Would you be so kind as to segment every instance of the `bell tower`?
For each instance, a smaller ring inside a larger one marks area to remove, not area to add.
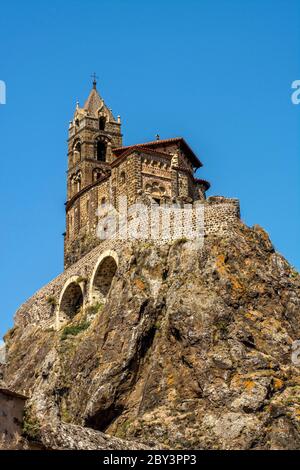
[[[96,76],[94,76],[92,89],[83,107],[77,102],[74,116],[69,125],[67,185],[66,218],[66,231],[64,235],[65,266],[69,265],[98,243],[100,243],[96,236],[97,219],[97,209],[102,202],[109,201],[112,193],[110,178],[112,170],[111,163],[116,158],[113,153],[113,149],[122,146],[122,138],[120,117],[115,119],[111,110],[106,105],[97,90]]]
[[[97,90],[96,76],[94,74],[93,79],[93,87],[82,109],[77,102],[73,119],[70,123],[69,128],[68,151],[67,192],[67,201],[70,201],[77,194],[86,187],[91,185],[104,176],[110,173],[110,164],[113,159],[112,149],[118,147],[122,146],[121,124],[119,115],[116,121],[111,110],[106,105]]]

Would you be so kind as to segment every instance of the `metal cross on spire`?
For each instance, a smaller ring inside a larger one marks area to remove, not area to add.
[[[93,88],[96,89],[97,81],[98,77],[99,78],[96,74],[95,71],[91,76],[92,79],[93,77]]]

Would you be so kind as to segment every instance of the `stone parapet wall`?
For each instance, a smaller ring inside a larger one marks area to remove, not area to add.
[[[205,207],[205,235],[216,234],[221,234],[225,235],[227,232],[232,230],[236,224],[240,219],[240,207],[239,200],[234,198],[227,198],[219,196],[211,196],[206,200]]]
[[[136,242],[131,240],[127,241],[118,239],[118,233],[116,233],[113,238],[107,240],[99,241],[97,246],[69,267],[61,274],[41,289],[19,308],[15,316],[15,325],[19,325],[35,324],[43,328],[47,328],[55,326],[59,298],[66,282],[72,277],[77,276],[82,279],[86,279],[85,290],[85,299],[89,299],[90,293],[90,282],[93,271],[101,255],[107,251],[114,251],[120,260],[119,269],[122,269],[122,253],[130,248],[131,244]],[[236,199],[229,199],[222,197],[211,197],[204,201],[198,202],[204,209],[204,232],[200,233],[205,236],[216,235],[227,236],[240,220],[240,214],[239,201]],[[181,233],[175,230],[171,240],[162,240],[161,243],[171,243],[182,236]],[[193,224],[198,219],[193,217]]]

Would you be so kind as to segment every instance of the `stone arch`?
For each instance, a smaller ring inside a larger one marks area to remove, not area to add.
[[[160,204],[161,201],[164,196],[166,196],[166,191],[165,185],[157,181],[153,181],[147,183],[145,188],[146,192],[150,194],[150,195],[154,201]]]
[[[70,190],[71,198],[75,193],[76,195],[77,189],[77,178],[76,174],[72,174],[74,175],[71,175],[70,180]]]
[[[161,183],[157,181],[153,181],[148,183],[147,183],[145,188],[147,192],[149,192],[152,194],[159,195],[163,195],[166,193],[166,189],[163,183]]]
[[[89,300],[91,304],[98,302],[105,303],[108,294],[115,274],[117,270],[119,262],[117,253],[111,250],[107,250],[101,255],[96,264],[91,277],[90,286],[90,291]]]
[[[120,175],[120,184],[125,184],[126,180],[126,175],[125,171],[122,171]]]
[[[95,182],[100,179],[104,176],[104,174],[103,170],[99,168],[95,168],[93,171],[93,182]]]
[[[96,146],[96,157],[97,161],[103,162],[107,161],[106,160],[107,144],[105,140],[98,139],[95,144]]]
[[[76,192],[79,192],[81,190],[81,186],[82,176],[81,171],[78,171],[76,174],[75,178],[76,188]]]
[[[96,160],[102,162],[106,162],[110,151],[111,143],[111,137],[108,135],[98,135],[95,140],[94,143],[94,156]]]
[[[74,143],[73,147],[73,151],[76,151],[80,153],[81,151],[81,142],[80,138],[79,138],[75,140]]]
[[[84,303],[84,291],[80,277],[76,276],[72,276],[65,284],[61,292],[58,304],[57,321],[57,327],[74,318],[77,313]]]
[[[81,156],[82,146],[81,141],[79,138],[75,140],[73,147],[73,164],[76,164],[77,161],[81,160]]]

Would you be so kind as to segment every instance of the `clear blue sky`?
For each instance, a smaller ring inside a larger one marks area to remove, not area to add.
[[[241,198],[242,219],[249,225],[260,224],[268,231],[277,249],[296,267],[300,268],[299,232],[300,152],[300,107],[291,104],[291,82],[300,78],[300,0],[127,0],[17,1],[1,2],[0,21],[0,79],[7,83],[7,104],[0,107],[1,198],[0,337],[12,324],[13,313],[22,302],[63,269],[63,247],[67,126],[78,98],[82,104],[90,89],[92,72],[96,71],[100,78],[98,87],[107,104],[122,117],[125,144],[152,140],[157,132],[163,138],[183,135],[205,164],[198,174],[212,182],[210,193]]]

